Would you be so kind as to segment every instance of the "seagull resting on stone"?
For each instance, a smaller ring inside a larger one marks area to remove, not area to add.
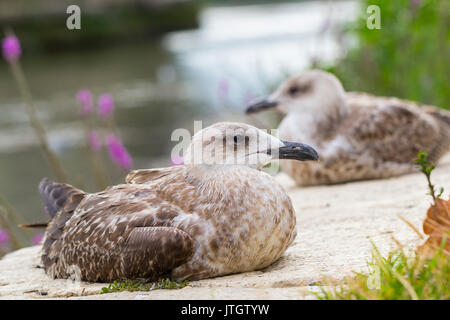
[[[357,180],[387,178],[412,172],[416,169],[414,161],[419,151],[428,151],[430,161],[436,163],[450,148],[450,113],[431,106],[420,106],[416,103],[395,98],[379,97],[363,93],[345,92],[341,83],[334,75],[320,70],[311,70],[289,79],[282,83],[276,91],[267,98],[252,104],[246,110],[247,114],[274,108],[285,115],[279,126],[279,135],[282,139],[305,142],[315,147],[321,158],[321,162],[300,164],[293,162],[281,163],[282,168],[300,185],[313,185],[342,183]]]
[[[174,279],[199,279],[260,269],[268,266],[279,258],[293,241],[296,235],[296,217],[290,198],[278,182],[260,169],[273,159],[289,159],[303,161],[319,159],[316,151],[307,145],[283,141],[247,124],[223,122],[206,128],[196,134],[185,154],[185,165],[165,168],[132,171],[126,178],[126,184],[112,186],[101,192],[90,194],[66,184],[56,183],[44,178],[39,187],[46,211],[52,218],[47,227],[43,244],[41,260],[47,274],[55,278],[68,278],[74,273],[80,275],[81,280],[109,282],[114,280],[135,279],[152,280],[167,274]]]

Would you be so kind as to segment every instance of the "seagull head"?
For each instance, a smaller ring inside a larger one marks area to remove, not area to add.
[[[318,160],[318,154],[312,147],[302,143],[284,141],[262,130],[248,124],[231,122],[220,122],[204,129],[195,134],[190,145],[186,151],[184,159],[186,165],[242,165],[257,169],[261,169],[266,164],[275,159],[288,159],[300,161],[313,161]]]
[[[328,108],[343,104],[345,92],[339,80],[333,74],[319,70],[309,70],[288,79],[281,84],[276,91],[266,98],[254,101],[247,107],[246,112],[248,114],[270,109],[276,109],[282,113],[287,114],[291,112],[306,112],[310,111],[317,112],[324,111]]]

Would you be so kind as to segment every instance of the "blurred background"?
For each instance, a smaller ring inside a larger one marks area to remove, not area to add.
[[[347,91],[365,91],[375,94],[399,97],[450,109],[450,2],[436,0],[356,1],[260,1],[226,0],[0,0],[0,25],[3,37],[12,32],[21,42],[20,64],[29,87],[37,117],[45,129],[49,146],[59,159],[67,175],[67,182],[91,192],[98,191],[103,185],[120,183],[130,168],[146,168],[175,165],[169,156],[175,143],[170,139],[172,131],[177,128],[193,129],[193,120],[203,120],[203,127],[222,120],[263,121],[266,127],[276,126],[277,117],[269,114],[267,119],[248,119],[243,116],[245,105],[254,98],[268,94],[285,78],[309,68],[321,68],[335,73],[342,81]],[[39,181],[45,176],[57,180],[41,151],[38,137],[30,124],[30,116],[11,69],[11,63],[0,61],[0,254],[39,242],[41,233],[20,230],[14,226],[21,222],[29,223],[47,220],[37,188]],[[80,90],[89,90],[96,109],[100,95],[109,94],[114,103],[114,114],[104,121],[93,111],[88,115],[80,115]],[[114,146],[104,144],[109,130],[119,136],[132,160],[128,166],[114,160]],[[81,30],[68,30],[66,26],[66,7],[76,3],[81,9]],[[377,4],[381,10],[381,30],[369,30],[366,26],[367,6]],[[98,130],[98,141],[93,141],[87,131]]]

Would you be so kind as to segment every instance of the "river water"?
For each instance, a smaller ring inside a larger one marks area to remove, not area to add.
[[[241,115],[246,103],[255,97],[266,94],[285,77],[307,68],[314,59],[331,61],[342,53],[333,32],[338,24],[356,16],[357,5],[355,1],[313,1],[298,3],[207,8],[200,14],[200,29],[169,33],[161,39],[134,44],[94,50],[50,55],[27,56],[22,62],[39,115],[46,127],[51,145],[60,157],[73,185],[95,192],[91,168],[85,152],[82,124],[77,112],[76,92],[82,88],[89,88],[96,96],[107,91],[115,97],[117,110],[115,118],[123,139],[134,160],[133,168],[146,168],[170,165],[170,149],[177,143],[170,141],[171,131],[180,127],[193,130],[193,120],[203,120],[204,126],[220,120],[247,120]],[[0,192],[29,222],[45,220],[37,188],[40,178],[52,175],[39,150],[36,139],[30,127],[24,106],[6,65],[2,62],[0,70]],[[105,154],[104,161],[111,184],[120,182],[125,173],[112,164]]]

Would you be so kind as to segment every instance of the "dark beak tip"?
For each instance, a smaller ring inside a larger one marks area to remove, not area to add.
[[[304,153],[304,157],[303,160],[310,161],[320,161],[318,154],[316,152],[312,152],[309,150],[306,152],[308,153]]]
[[[302,161],[319,161],[320,158],[317,152],[314,148],[310,146],[305,144],[286,141],[281,141],[286,145],[280,148],[280,159],[290,159]]]
[[[246,107],[245,114],[250,114],[269,109],[273,108],[277,106],[277,103],[272,101],[268,101],[267,99],[261,99],[263,100],[256,101],[253,103],[251,103]]]
[[[256,112],[252,106],[248,107],[245,111],[245,114],[251,114],[255,112]]]
[[[311,149],[314,151],[313,159],[311,160],[319,162],[320,160],[320,158],[316,150],[315,149]]]
[[[309,149],[308,147],[308,152],[310,153],[311,157],[311,161],[320,161],[320,158],[317,152],[314,148],[310,147]]]

